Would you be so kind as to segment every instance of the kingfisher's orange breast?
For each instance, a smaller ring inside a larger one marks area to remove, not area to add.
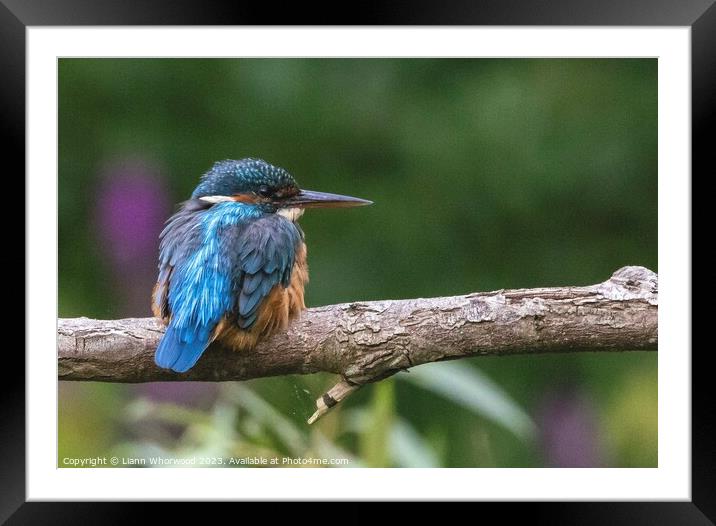
[[[227,346],[236,350],[249,349],[255,346],[258,341],[279,330],[285,330],[291,320],[299,316],[301,311],[305,309],[304,294],[305,287],[308,282],[307,250],[305,243],[301,242],[296,252],[289,285],[285,288],[280,284],[275,285],[260,305],[255,323],[248,330],[240,329],[235,320],[226,318],[221,321],[215,330],[215,339]]]

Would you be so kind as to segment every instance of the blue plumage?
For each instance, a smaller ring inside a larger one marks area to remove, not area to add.
[[[291,175],[284,170],[257,159],[245,159],[240,161],[224,161],[217,163],[204,176],[188,201],[168,221],[160,236],[159,276],[153,296],[154,312],[166,322],[167,329],[156,351],[155,360],[158,366],[180,372],[190,370],[217,335],[217,326],[226,321],[243,330],[250,330],[257,320],[262,302],[278,284],[285,288],[290,284],[297,251],[303,243],[303,233],[295,222],[297,215],[277,213],[283,209],[293,210],[310,206],[356,206],[370,203],[356,198],[300,190]]]
[[[248,329],[256,320],[257,310],[262,300],[278,282],[287,286],[297,245],[303,237],[297,225],[279,215],[266,213],[257,207],[238,202],[228,201],[203,209],[192,206],[180,211],[168,224],[162,235],[160,250],[160,285],[154,298],[161,305],[166,304],[166,309],[171,317],[167,331],[157,350],[156,364],[182,373],[192,367],[211,342],[214,328],[225,317],[234,318],[242,329]]]
[[[213,166],[202,178],[192,195],[193,200],[204,196],[225,195],[247,192],[251,192],[263,184],[267,184],[276,188],[296,186],[295,179],[284,169],[270,164],[260,159],[248,158],[237,161],[233,160],[227,160],[216,162]]]
[[[193,367],[208,345],[209,333],[206,327],[200,328],[190,328],[178,329],[170,323],[157,349],[155,357],[155,362],[159,367],[172,369],[177,372],[185,372]]]

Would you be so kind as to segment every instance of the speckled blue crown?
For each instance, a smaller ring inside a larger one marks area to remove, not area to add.
[[[193,192],[191,197],[195,199],[206,196],[226,196],[255,191],[263,185],[273,188],[280,188],[288,186],[296,186],[295,180],[285,169],[272,165],[261,159],[246,158],[239,160],[225,160],[216,162],[210,170],[202,176],[200,183]]]

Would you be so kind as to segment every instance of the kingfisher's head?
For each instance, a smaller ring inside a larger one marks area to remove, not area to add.
[[[368,205],[371,201],[348,196],[300,189],[292,175],[282,168],[274,166],[260,159],[247,158],[240,160],[228,160],[217,162],[202,178],[192,195],[192,199],[197,199],[211,204],[228,201],[238,202],[259,207],[267,213],[279,213],[295,221],[303,212],[305,208],[348,207]]]

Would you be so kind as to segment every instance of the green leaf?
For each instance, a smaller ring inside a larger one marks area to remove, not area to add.
[[[364,426],[360,438],[360,449],[362,457],[368,467],[389,467],[390,463],[389,436],[394,417],[395,396],[393,382],[389,380],[375,384],[373,391],[373,399],[368,414],[368,425]]]
[[[237,403],[252,415],[261,425],[269,428],[274,431],[291,453],[298,456],[307,448],[307,439],[304,433],[300,430],[286,417],[267,402],[245,386],[236,384],[237,385],[226,386],[224,392],[227,398]]]
[[[398,378],[408,381],[418,386],[432,391],[450,400],[468,410],[484,417],[507,429],[523,440],[530,440],[535,437],[536,427],[529,415],[502,389],[479,370],[466,364],[446,362],[427,364],[411,369],[409,374],[399,375]]]
[[[416,468],[433,467],[440,467],[438,456],[425,439],[412,426],[409,422],[399,417],[395,417],[388,433],[388,447],[392,463],[400,467],[412,467]],[[347,431],[359,434],[365,429],[374,425],[369,411],[365,409],[354,409],[343,412],[344,427]]]
[[[440,462],[436,453],[429,445],[427,441],[404,419],[399,419],[395,421],[390,433],[390,447],[391,455],[395,463],[402,467],[419,468],[440,467]]]

